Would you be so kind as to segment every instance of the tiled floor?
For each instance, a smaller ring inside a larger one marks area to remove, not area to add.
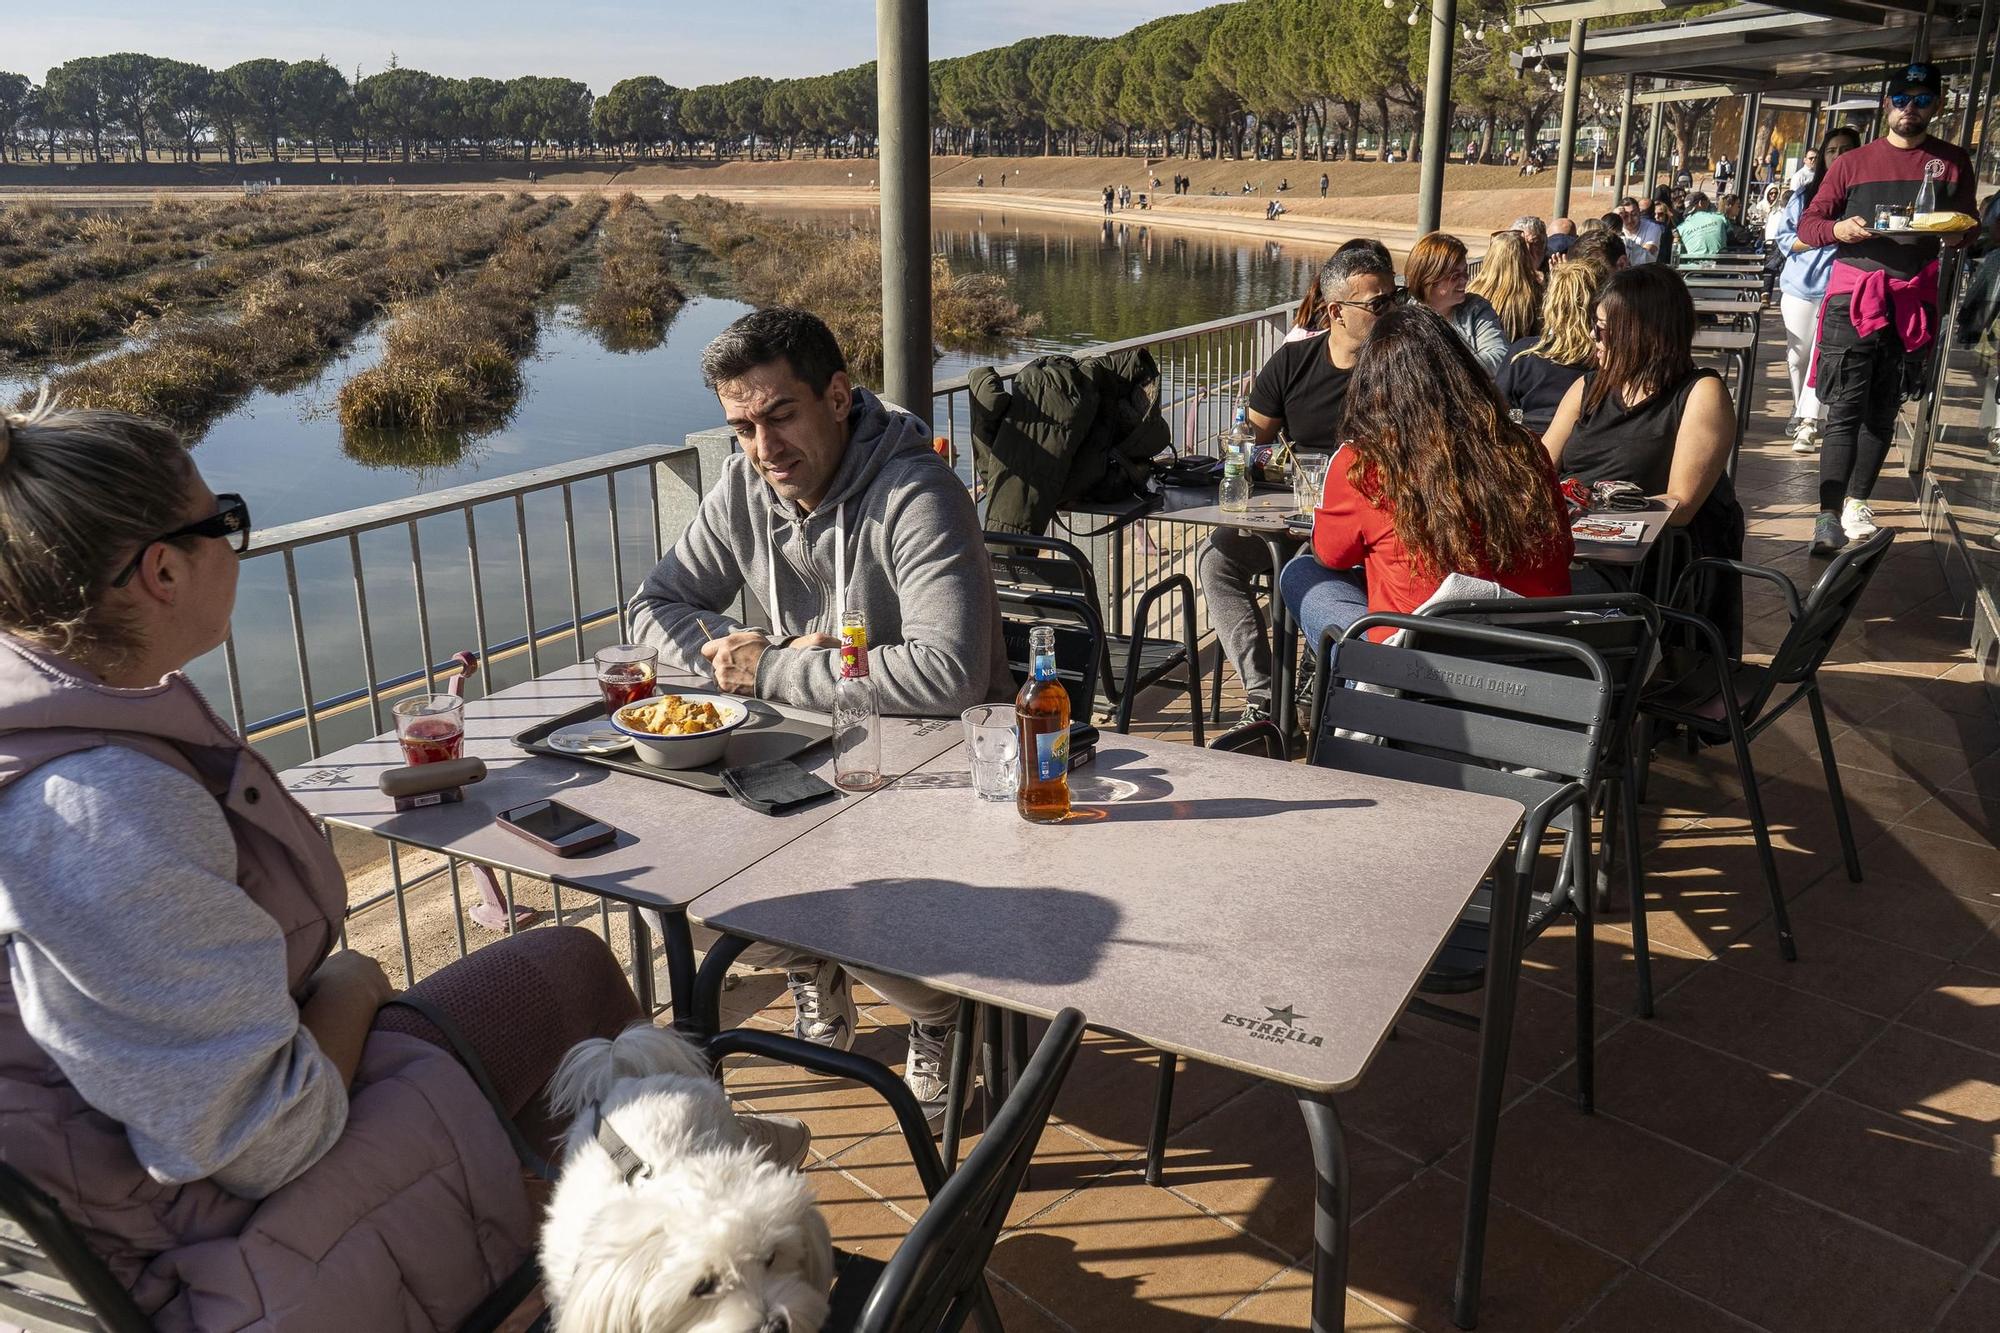
[[[2000,1330],[2000,849],[2000,722],[1982,696],[1934,558],[1915,536],[1913,505],[1883,498],[1877,514],[1913,538],[1892,552],[1823,678],[1866,876],[1857,886],[1843,872],[1808,718],[1802,709],[1757,743],[1754,756],[1799,944],[1799,962],[1780,961],[1733,770],[1724,751],[1659,760],[1646,827],[1657,1018],[1634,1019],[1629,919],[1599,923],[1597,1113],[1579,1115],[1572,1100],[1571,941],[1555,931],[1531,952],[1497,1164],[1481,1329],[1593,1333],[1761,1328],[1780,1333]],[[1119,1040],[1091,1038],[1077,1062],[990,1269],[1008,1330],[1303,1329],[1309,1283],[1309,1164],[1302,1120],[1285,1096],[1232,1075],[1194,1067],[1179,1082],[1166,1187],[1146,1187],[1136,1165],[1150,1109],[1154,1057]],[[1351,1145],[1355,1200],[1348,1327],[1447,1329],[1475,1063],[1465,1033],[1413,1018],[1342,1107]],[[777,1069],[744,1067],[729,1084],[747,1104],[802,1114],[817,1132],[810,1172],[841,1244],[885,1254],[923,1206],[915,1176],[886,1111],[859,1090]],[[1751,522],[1749,557],[1805,582],[1815,463],[1767,441],[1745,450],[1738,481]],[[783,1024],[789,1015],[772,980],[747,977],[730,996],[746,1021]],[[860,1048],[895,1062],[901,1057],[900,1017],[884,1009],[866,1017]],[[1775,599],[1751,592],[1750,644],[1767,650],[1783,630]],[[1782,411],[1778,372],[1767,372],[1759,396]],[[1769,441],[1783,422],[1761,413],[1752,437]],[[1908,493],[1892,466],[1883,497]]]

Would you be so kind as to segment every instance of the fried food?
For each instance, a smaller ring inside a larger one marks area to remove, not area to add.
[[[678,695],[669,694],[656,698],[643,705],[634,705],[622,711],[621,720],[632,728],[663,736],[691,736],[718,729],[724,725],[724,720],[713,704],[703,701],[689,701]]]
[[[1978,225],[1978,219],[1968,214],[1946,211],[1920,214],[1914,217],[1909,224],[1911,230],[1941,233],[1952,233],[1970,229]]]

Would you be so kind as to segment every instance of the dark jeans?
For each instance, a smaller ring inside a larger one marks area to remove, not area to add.
[[[1865,501],[1871,494],[1893,438],[1893,428],[1900,407],[1904,348],[1893,324],[1863,339],[1856,331],[1849,316],[1849,295],[1828,298],[1820,327],[1816,389],[1826,411],[1820,462],[1819,508],[1824,512],[1839,512],[1846,497]]]
[[[1316,655],[1322,638],[1328,630],[1343,631],[1368,612],[1368,599],[1364,574],[1360,568],[1337,570],[1323,566],[1308,552],[1291,559],[1281,570],[1280,593],[1298,628],[1308,653]]]

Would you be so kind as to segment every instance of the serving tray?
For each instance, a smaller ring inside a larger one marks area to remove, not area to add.
[[[512,743],[529,752],[598,766],[715,795],[728,795],[720,775],[723,770],[760,762],[788,759],[832,737],[831,721],[817,716],[802,717],[788,716],[760,700],[744,700],[750,718],[732,733],[722,757],[711,764],[684,770],[670,770],[642,763],[630,749],[606,755],[579,754],[561,750],[547,744],[546,738],[558,729],[578,722],[602,720],[606,707],[600,702],[591,702],[525,729],[512,738]]]

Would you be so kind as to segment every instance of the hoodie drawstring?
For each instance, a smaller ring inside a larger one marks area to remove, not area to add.
[[[836,506],[834,528],[836,547],[834,555],[836,595],[835,617],[843,616],[847,608],[846,532],[844,519],[845,505],[843,501]],[[767,583],[766,609],[772,618],[772,637],[780,637],[784,633],[779,605],[777,577],[778,557],[771,529],[766,525]],[[808,559],[811,553],[808,542]]]

